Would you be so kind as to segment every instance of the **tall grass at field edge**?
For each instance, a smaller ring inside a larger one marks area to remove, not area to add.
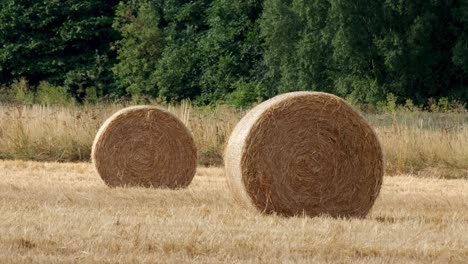
[[[406,173],[434,176],[448,178],[468,178],[468,116],[463,113],[438,113],[416,112],[410,113],[402,112],[389,114],[367,114],[366,117],[375,129],[384,149],[386,164],[386,173],[390,175]],[[15,159],[45,161],[89,161],[92,143],[97,131],[106,118],[125,106],[118,104],[109,104],[82,106],[62,106],[16,105],[0,104],[0,159]],[[246,111],[223,105],[210,108],[192,107],[189,102],[177,106],[167,105],[168,110],[178,116],[191,130],[198,149],[199,165],[218,166],[222,165],[224,147],[234,127]]]

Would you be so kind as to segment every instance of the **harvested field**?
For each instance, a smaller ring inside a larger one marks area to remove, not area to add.
[[[221,168],[199,168],[191,185],[186,189],[178,191],[137,188],[108,188],[94,171],[91,163],[46,163],[15,161],[0,161],[0,263],[155,263],[172,263],[189,262],[210,263],[229,262],[262,263],[294,262],[349,263],[464,263],[468,256],[468,180],[451,180],[405,176],[385,177],[380,196],[368,217],[362,220],[348,220],[325,217],[310,218],[302,217],[285,218],[277,216],[267,216],[247,211],[236,204],[227,189],[227,184]]]

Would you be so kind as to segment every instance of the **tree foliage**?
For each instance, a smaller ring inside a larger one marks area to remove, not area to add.
[[[18,0],[2,0],[0,6],[0,83],[9,83],[21,77],[26,77],[33,86],[43,80],[56,84],[64,84],[67,78],[72,90],[75,94],[83,93],[78,88],[89,87],[100,87],[104,89],[103,93],[109,93],[113,82],[110,70],[114,56],[110,50],[110,44],[119,37],[111,27],[114,15],[113,7],[118,1],[88,0],[69,0],[65,1],[55,0],[38,1]],[[86,83],[80,86],[79,82]]]
[[[207,102],[222,100],[229,100],[228,95],[234,92],[238,89],[244,89],[247,87],[254,89],[248,97],[244,97],[241,104],[254,102],[257,97],[262,95],[260,87],[261,85],[262,55],[262,40],[260,37],[260,32],[259,19],[261,15],[262,5],[262,0],[241,0],[237,1],[221,0],[213,0],[208,10],[207,23],[208,29],[202,36],[199,42],[199,48],[202,55],[202,63],[203,71],[201,76],[202,98]]]
[[[202,104],[209,104],[223,101],[242,107],[281,93],[298,90],[324,91],[351,98],[360,103],[384,102],[390,93],[400,100],[413,100],[416,104],[428,103],[430,98],[446,98],[468,102],[468,2],[459,0],[242,0],[237,1],[217,0],[137,0],[113,1],[91,0],[44,1],[4,0],[0,4],[0,84],[10,84],[22,77],[26,78],[33,86],[44,80],[58,87],[64,87],[77,98],[110,96],[159,97],[168,100],[192,99]]]
[[[262,35],[265,39],[265,46],[264,57],[267,68],[266,76],[270,89],[266,95],[272,96],[278,93],[300,90],[310,90],[334,92],[330,78],[332,49],[330,45],[331,41],[330,28],[328,16],[330,5],[328,1],[313,0],[315,1],[299,0],[286,1],[278,0],[266,0],[261,23]]]
[[[391,93],[403,99],[411,99],[421,103],[429,98],[447,96],[467,101],[466,67],[467,41],[466,37],[468,8],[466,2],[451,0],[418,1],[368,0],[341,0],[319,1],[293,0],[288,1],[266,0],[262,21],[262,32],[266,42],[264,57],[268,67],[267,76],[275,86],[278,93],[294,90],[318,90],[332,92],[342,96],[351,96],[357,101],[374,103],[385,98],[386,94]]]
[[[114,44],[118,54],[118,61],[113,68],[118,86],[135,98],[143,96],[158,96],[158,87],[155,69],[162,52],[164,46],[162,33],[158,26],[159,19],[153,6],[146,2],[140,3],[124,3],[119,3],[113,25],[114,29],[121,33],[122,39],[118,40]]]

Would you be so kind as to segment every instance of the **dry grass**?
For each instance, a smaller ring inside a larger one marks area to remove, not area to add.
[[[421,176],[449,178],[468,178],[468,116],[464,114],[433,114],[432,113],[403,113],[396,116],[388,114],[380,115],[366,115],[375,128],[384,148],[387,174],[409,173]],[[46,161],[89,161],[92,142],[99,127],[111,114],[124,107],[123,105],[103,105],[84,107],[72,106],[68,107],[16,106],[0,104],[0,159],[16,159]],[[222,157],[225,144],[232,130],[245,112],[225,106],[213,108],[193,108],[188,103],[180,106],[170,106],[169,110],[181,118],[191,129],[198,149],[199,165],[222,165]]]
[[[464,125],[450,130],[442,128],[423,129],[415,127],[399,126],[381,127],[377,128],[377,132],[381,139],[385,151],[386,165],[386,172],[391,174],[408,173],[443,178],[464,178],[468,179],[468,125]]]
[[[89,160],[92,143],[97,131],[104,120],[121,107],[112,105],[104,107],[92,107],[88,108],[68,107],[22,106],[10,106],[0,105],[0,159],[16,159],[46,161],[78,161]]]
[[[92,143],[99,128],[108,117],[125,106],[121,105],[104,105],[83,107],[69,106],[71,107],[38,106],[4,105],[0,104],[0,159],[15,159],[45,161],[89,161]],[[194,112],[189,104],[183,104],[177,107],[169,106],[168,110],[178,116],[192,131],[198,150],[199,163],[205,165],[221,164],[224,145],[230,133],[244,112],[228,107],[222,106],[209,110],[198,109]]]
[[[14,161],[2,161],[0,167],[0,263],[185,263],[189,262],[210,263],[230,262],[259,263],[300,262],[343,263],[465,263],[468,255],[468,180],[423,179],[407,176],[385,178],[382,192],[371,213],[365,220],[343,220],[324,217],[313,218],[297,217],[288,219],[275,216],[265,216],[247,211],[235,205],[227,187],[220,168],[199,168],[192,185],[187,190],[177,191],[144,189],[140,188],[108,189],[94,172],[91,163],[45,163]]]

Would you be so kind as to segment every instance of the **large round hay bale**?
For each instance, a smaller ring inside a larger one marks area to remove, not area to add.
[[[136,106],[121,110],[114,114],[102,125],[95,138],[92,150],[92,160],[99,174],[106,184],[112,187],[119,186],[135,186],[172,188],[180,188],[188,186],[193,179],[196,169],[196,149],[191,134],[184,124],[175,116],[167,111],[153,106]]]
[[[229,185],[236,199],[249,208],[255,208],[265,213],[275,213],[286,216],[301,215],[315,216],[324,214],[336,217],[365,217],[379,194],[383,176],[383,154],[378,138],[366,121],[343,100],[330,94],[315,92],[294,92],[281,95],[264,102],[252,109],[236,126],[228,142],[225,153],[225,169]]]

